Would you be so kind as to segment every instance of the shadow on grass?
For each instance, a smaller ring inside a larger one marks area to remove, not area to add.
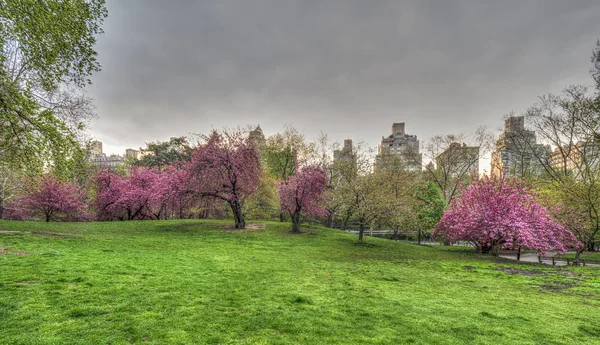
[[[159,225],[148,229],[161,233],[183,233],[187,234],[198,233],[203,233],[216,231],[227,232],[222,228],[226,224],[218,222],[214,223],[210,223],[189,223],[169,224]]]
[[[356,246],[366,248],[374,248],[381,247],[381,246],[374,243],[368,242],[358,243],[360,242],[354,242],[353,244]]]

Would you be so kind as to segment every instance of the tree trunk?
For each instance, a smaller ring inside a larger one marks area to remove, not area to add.
[[[587,247],[586,245],[588,251],[595,251],[595,241],[591,240],[593,241],[590,241],[587,245]]]
[[[363,243],[364,233],[364,225],[361,223],[360,222],[359,229],[359,236],[358,243],[361,244]]]
[[[493,257],[498,257],[500,249],[500,246],[495,244],[494,243],[491,247],[491,252]]]
[[[344,231],[347,230],[347,226],[350,216],[351,215],[346,215],[348,216],[345,216],[343,223],[343,227],[342,227]]]
[[[328,215],[327,221],[329,226],[329,228],[333,228],[333,213],[329,212]],[[1,219],[1,215],[0,213],[0,217]]]
[[[422,234],[420,229],[418,229],[418,245],[421,245],[421,240]]]
[[[280,222],[284,222],[285,220],[285,214],[282,212],[280,212],[279,216]]]
[[[583,248],[581,248],[576,251],[575,259],[576,265],[579,265],[581,260],[580,255],[581,257],[581,255],[585,249],[585,247]]]
[[[296,213],[292,215],[291,214],[292,222],[292,233],[300,233],[300,213]]]
[[[230,204],[234,217],[235,225],[235,229],[244,229],[245,227],[245,221],[241,205],[239,201],[236,200],[230,203]]]
[[[521,253],[521,247],[518,248],[517,257],[517,261],[520,261]]]
[[[0,204],[0,219],[3,219],[3,215],[4,209],[3,205]]]

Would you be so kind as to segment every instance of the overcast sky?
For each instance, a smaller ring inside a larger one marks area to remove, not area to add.
[[[120,153],[127,147],[138,148],[148,142],[229,126],[260,124],[267,135],[280,131],[285,124],[293,125],[313,139],[323,130],[334,142],[349,138],[376,146],[382,135],[390,135],[392,122],[405,122],[408,134],[417,134],[423,143],[434,134],[470,133],[482,124],[497,133],[501,129],[503,116],[511,111],[522,112],[542,94],[559,91],[568,84],[592,84],[589,75],[591,51],[600,35],[600,0],[557,1],[367,1],[359,0],[303,1],[271,0],[160,1],[108,0],[109,15],[97,45],[102,71],[95,75],[89,93],[95,100],[99,118],[92,123],[92,136],[104,143],[105,151]]]

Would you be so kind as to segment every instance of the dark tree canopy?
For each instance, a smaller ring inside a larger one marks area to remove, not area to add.
[[[187,138],[182,136],[183,137],[172,137],[169,141],[159,142],[160,141],[147,143],[146,148],[141,148],[142,158],[135,162],[134,165],[152,167],[162,167],[170,165],[178,165],[191,160],[192,148],[189,144]]]

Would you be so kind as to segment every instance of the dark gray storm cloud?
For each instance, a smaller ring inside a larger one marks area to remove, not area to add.
[[[98,53],[104,70],[96,76],[90,93],[97,101],[99,120],[93,124],[92,133],[110,148],[139,147],[145,142],[196,132],[206,132],[213,127],[260,124],[267,134],[278,131],[286,124],[291,124],[314,138],[322,131],[339,141],[347,137],[365,141],[374,147],[382,135],[387,135],[393,122],[407,122],[407,130],[425,139],[435,134],[469,132],[483,124],[495,130],[501,126],[503,115],[513,110],[519,112],[535,102],[537,96],[573,84],[589,83],[590,54],[596,39],[600,37],[600,2],[596,1],[355,1],[344,0],[318,1],[257,0],[221,1],[108,1],[109,17],[105,24],[105,34],[99,38]]]

